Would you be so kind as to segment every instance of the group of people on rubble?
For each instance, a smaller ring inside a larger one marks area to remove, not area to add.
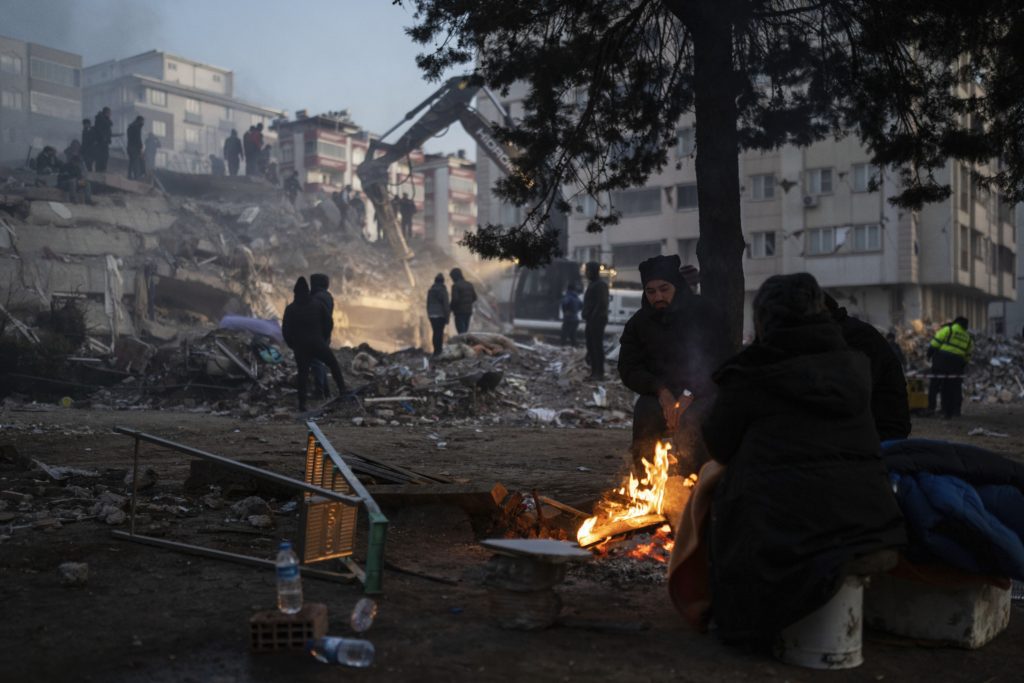
[[[449,274],[452,280],[450,296],[445,286],[445,279],[443,273],[438,273],[435,277],[433,285],[429,288],[426,299],[426,309],[432,332],[433,357],[439,356],[443,353],[444,339],[444,331],[453,316],[456,332],[460,335],[468,332],[475,302],[478,298],[473,284],[465,278],[460,268],[452,268]]]
[[[311,274],[308,283],[305,277],[298,277],[293,289],[294,300],[285,307],[282,323],[282,335],[294,354],[297,366],[298,405],[300,412],[306,412],[309,375],[313,373],[315,388],[315,397],[325,399],[330,397],[326,375],[329,371],[337,387],[339,399],[345,392],[345,384],[338,361],[329,346],[334,326],[334,299],[329,290],[330,282],[328,275],[320,273]]]
[[[905,441],[912,429],[902,357],[875,327],[853,317],[807,273],[769,277],[753,299],[754,340],[736,354],[723,313],[695,292],[694,270],[683,270],[678,256],[658,256],[640,263],[643,303],[622,329],[617,366],[623,384],[636,393],[631,450],[634,467],[642,477],[658,441],[671,437],[684,473],[701,471],[697,490],[677,527],[678,536],[670,572],[670,592],[681,612],[702,629],[712,619],[724,640],[755,645],[769,645],[783,629],[829,602],[848,573],[892,558],[884,553],[907,543],[906,526],[882,460],[882,445]],[[604,330],[607,323],[608,287],[596,262],[585,267],[588,286],[582,303],[573,287],[562,300],[563,342],[572,343],[580,312],[586,324],[587,354],[592,379],[604,378]],[[960,318],[940,329],[930,344],[934,379],[932,394],[940,391],[946,415],[958,414],[963,369],[972,347],[966,319]]]

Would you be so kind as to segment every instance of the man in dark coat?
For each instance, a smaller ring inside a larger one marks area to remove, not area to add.
[[[227,163],[228,167],[228,171],[231,176],[237,176],[240,164],[240,160],[244,157],[242,142],[238,137],[237,130],[232,129],[228,138],[226,138],[223,147],[223,156]]]
[[[329,327],[327,312],[323,305],[311,296],[308,284],[304,277],[299,277],[294,288],[294,299],[285,309],[282,324],[282,334],[287,344],[294,352],[298,369],[297,387],[299,412],[306,411],[307,385],[311,361],[317,359],[324,363],[330,370],[339,392],[339,396],[345,393],[344,380],[337,360],[325,341],[325,334]]]
[[[110,107],[104,107],[95,117],[92,129],[93,151],[93,159],[95,170],[99,172],[106,172],[109,156],[109,147],[112,141],[113,134],[112,132],[113,126]]]
[[[258,173],[258,161],[259,151],[258,134],[255,126],[251,126],[244,135],[242,140],[246,164],[245,173],[246,176],[256,176]]]
[[[450,307],[448,291],[444,284],[444,274],[438,273],[435,278],[434,283],[428,291],[426,302],[427,313],[432,329],[433,356],[439,356],[443,350],[444,331],[450,315]]]
[[[473,305],[477,298],[474,286],[465,279],[460,268],[455,267],[449,272],[452,280],[450,306],[457,333],[462,335],[468,331],[473,310]]]
[[[316,273],[311,275],[309,280],[312,298],[327,311],[328,323],[325,333],[325,342],[330,346],[334,323],[333,317],[334,309],[334,300],[329,290],[330,280],[326,274]],[[315,388],[318,395],[323,398],[329,398],[330,394],[327,382],[327,367],[318,360],[314,360],[312,366]]]
[[[145,173],[143,162],[143,145],[142,130],[144,123],[144,119],[141,115],[136,117],[132,123],[127,127],[126,147],[128,155],[128,170],[127,177],[130,179],[135,179],[143,177]]]
[[[826,293],[824,297],[826,306],[832,318],[839,326],[845,341],[850,347],[865,354],[870,361],[872,384],[871,408],[876,428],[882,441],[907,438],[911,431],[911,425],[906,380],[901,364],[887,341],[874,326],[849,316],[845,308],[840,307],[835,299]]]
[[[694,471],[707,459],[696,436],[700,416],[709,409],[715,394],[710,372],[728,355],[729,342],[724,320],[707,300],[692,293],[681,271],[681,262],[677,255],[652,257],[639,265],[644,291],[641,307],[626,324],[620,342],[618,370],[624,384],[639,395],[634,407],[632,453],[638,466],[642,457],[652,458],[655,441],[675,433],[680,426],[680,417],[684,415],[688,424],[682,435],[689,441],[676,443],[678,457],[685,448],[694,462],[689,463]],[[680,400],[686,389],[693,393],[693,407],[687,410],[688,400]]]
[[[604,351],[604,333],[608,321],[609,299],[609,289],[607,284],[600,276],[600,264],[596,262],[588,262],[585,267],[585,273],[589,283],[584,295],[582,314],[585,324],[585,335],[587,355],[587,361],[591,369],[591,373],[587,380],[592,381],[602,381],[604,377],[605,356]]]
[[[822,292],[812,276],[804,273],[768,278],[754,298],[756,340],[726,363],[713,375],[719,392],[702,428],[705,442],[714,460],[728,466],[714,493],[710,530],[712,615],[724,640],[769,645],[778,632],[826,604],[840,588],[849,561],[906,543],[903,521],[879,455],[879,443],[870,412],[871,380],[869,359],[849,347],[824,307]]]

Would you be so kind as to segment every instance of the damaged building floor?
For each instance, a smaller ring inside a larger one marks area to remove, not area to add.
[[[813,681],[900,681],[912,676],[921,681],[1014,681],[1024,667],[1024,608],[1014,606],[1009,629],[979,651],[929,647],[878,633],[865,633],[865,664],[857,669],[822,674],[737,651],[689,630],[672,608],[663,582],[622,580],[611,574],[573,569],[559,588],[565,614],[578,623],[538,632],[504,630],[491,623],[482,573],[490,553],[481,547],[467,516],[458,507],[435,504],[384,508],[389,520],[383,593],[376,622],[366,635],[377,647],[371,668],[339,670],[305,655],[250,654],[248,618],[255,611],[274,607],[275,588],[273,572],[115,540],[108,525],[94,518],[58,525],[0,525],[0,643],[0,678],[6,681],[190,681],[203,682],[369,680],[406,681]],[[281,473],[300,478],[307,431],[293,418],[264,422],[176,411],[15,410],[9,404],[0,410],[0,484],[8,512],[24,504],[42,512],[69,496],[67,482],[47,482],[43,473],[21,470],[13,461],[30,457],[50,465],[94,470],[110,491],[127,494],[123,479],[131,463],[132,440],[111,430],[118,424],[231,457],[261,462]],[[582,507],[620,480],[629,430],[459,426],[358,427],[327,415],[319,424],[332,443],[382,461],[489,489],[496,482]],[[271,530],[227,523],[228,508],[208,509],[182,491],[190,457],[153,446],[143,446],[142,463],[155,469],[159,481],[139,499],[147,501],[144,529],[179,541],[230,548],[270,558],[278,538],[293,536],[299,522],[296,514],[275,513]],[[1019,458],[1024,449],[1021,407],[970,405],[961,421],[915,420],[914,436],[964,441]],[[351,635],[347,616],[361,594],[359,586],[305,579],[305,599],[328,605],[331,635]],[[86,585],[62,586],[57,566],[68,561],[89,563]],[[366,538],[361,518],[358,558]],[[986,433],[967,435],[980,426]]]

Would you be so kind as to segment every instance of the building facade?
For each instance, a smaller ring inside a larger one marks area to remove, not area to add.
[[[471,257],[466,249],[458,244],[465,232],[474,230],[477,223],[477,203],[476,165],[461,152],[455,155],[427,155],[417,169],[417,173],[423,177],[423,198],[422,217],[425,240],[451,256],[463,260]]]
[[[234,75],[232,71],[155,50],[131,57],[103,62],[83,69],[83,105],[84,117],[93,118],[105,105],[111,108],[115,133],[123,133],[138,114],[146,118],[145,133],[153,132],[161,141],[156,166],[184,172],[209,173],[208,155],[221,156],[224,142],[232,129],[237,130],[240,138],[252,125],[264,124],[265,145],[277,143],[269,124],[284,115],[283,111],[243,102],[234,97]],[[121,148],[124,138],[116,138],[112,149]]]
[[[34,156],[46,145],[52,145],[60,152],[74,139],[79,137],[81,129],[82,71],[82,56],[41,45],[0,36],[0,163],[22,164],[30,155]]]

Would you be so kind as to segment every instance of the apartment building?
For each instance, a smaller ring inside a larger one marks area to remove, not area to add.
[[[106,105],[111,108],[115,132],[123,132],[138,114],[146,118],[145,134],[151,131],[162,141],[156,166],[186,172],[209,173],[209,154],[221,156],[224,140],[234,128],[241,137],[252,125],[263,123],[266,145],[277,143],[269,124],[284,115],[283,111],[241,101],[234,96],[234,75],[232,71],[156,50],[131,57],[111,60],[87,67],[83,71],[83,115],[91,118]],[[115,140],[113,148],[118,149],[122,143],[122,138]]]
[[[33,43],[0,36],[0,163],[21,164],[31,155],[37,154],[44,145],[52,145],[60,152],[74,139],[80,136],[81,124],[81,76],[82,56]]]
[[[456,155],[426,155],[424,160],[417,168],[417,173],[423,177],[423,204],[422,215],[425,240],[444,252],[461,260],[472,257],[465,248],[458,245],[464,233],[475,229],[477,221],[477,191],[475,163],[465,158],[465,152],[461,150]]]

